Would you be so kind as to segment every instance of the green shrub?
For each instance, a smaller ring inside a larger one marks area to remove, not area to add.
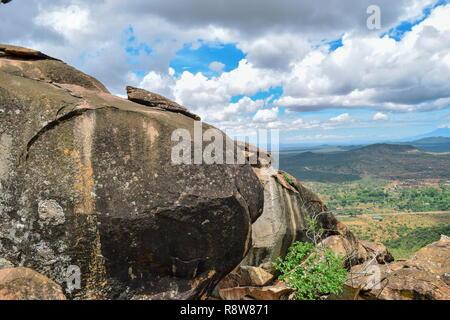
[[[338,257],[329,249],[321,248],[311,243],[297,242],[289,249],[288,253],[284,259],[278,258],[276,263],[274,263],[274,268],[281,273],[280,280],[286,280],[289,287],[296,289],[295,296],[296,300],[313,300],[317,299],[321,296],[329,294],[340,294],[347,277],[347,271],[344,267],[343,259]]]
[[[290,184],[290,185],[295,187],[295,184],[291,178],[288,174],[283,174],[284,179]]]
[[[403,236],[393,240],[385,241],[384,244],[391,250],[393,254],[396,259],[405,258],[410,258],[415,252],[429,244],[439,240],[441,235],[445,235],[450,236],[450,225],[443,225],[445,226],[422,227],[418,228],[414,230],[407,228]]]

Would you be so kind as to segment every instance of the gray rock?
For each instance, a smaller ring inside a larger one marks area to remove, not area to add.
[[[11,262],[3,258],[0,258],[0,269],[11,268],[15,267],[14,266]]]

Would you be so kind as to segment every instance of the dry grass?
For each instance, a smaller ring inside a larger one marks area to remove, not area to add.
[[[383,216],[384,220],[380,221],[373,220],[372,216],[366,215],[355,217],[350,217],[338,218],[352,230],[358,238],[363,239],[380,242],[383,242],[399,238],[406,235],[414,229],[446,225],[450,225],[450,212],[444,212],[446,213],[424,214],[407,214],[405,213]]]

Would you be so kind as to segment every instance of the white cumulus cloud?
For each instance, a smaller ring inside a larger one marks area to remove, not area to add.
[[[331,118],[330,121],[333,122],[337,122],[341,123],[348,122],[352,121],[352,119],[348,113],[344,113],[336,117]]]
[[[253,116],[253,121],[258,122],[266,123],[267,122],[272,122],[276,120],[278,116],[279,111],[278,108],[274,108],[270,109],[264,109],[258,110],[254,117]]]
[[[389,120],[389,116],[387,114],[380,112],[376,113],[373,117],[373,120],[376,121],[385,121]]]
[[[213,71],[218,72],[222,71],[225,67],[225,64],[222,63],[217,61],[215,61],[211,63],[210,62],[209,69]]]

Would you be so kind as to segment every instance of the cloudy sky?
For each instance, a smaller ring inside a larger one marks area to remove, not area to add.
[[[316,1],[294,0],[68,0],[16,0],[0,6],[0,42],[35,48],[60,59],[98,78],[115,94],[124,95],[125,85],[139,86],[168,96],[202,116],[204,120],[232,134],[249,134],[259,128],[280,129],[282,143],[302,143],[347,142],[396,139],[426,133],[441,127],[450,127],[450,0],[326,0]],[[371,29],[367,27],[369,5],[377,5],[381,10],[381,29]]]

